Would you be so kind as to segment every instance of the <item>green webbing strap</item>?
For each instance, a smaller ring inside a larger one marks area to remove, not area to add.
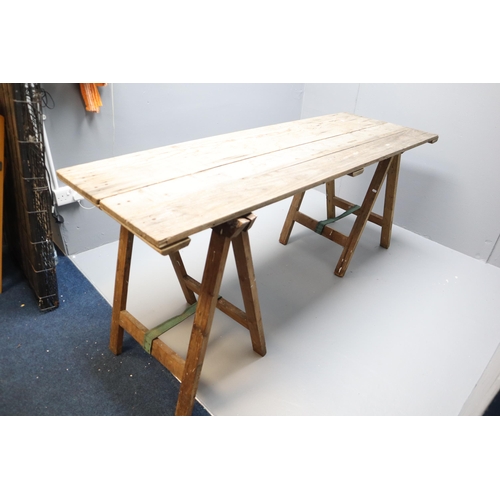
[[[361,207],[357,205],[354,205],[354,206],[347,210],[343,213],[337,217],[318,222],[318,223],[315,230],[318,234],[322,234],[323,231],[325,226],[333,223],[351,214],[356,211]]]
[[[152,345],[153,341],[161,335],[180,323],[195,313],[197,303],[194,303],[187,308],[183,313],[168,320],[149,331],[145,333],[143,347],[146,352],[151,353]]]

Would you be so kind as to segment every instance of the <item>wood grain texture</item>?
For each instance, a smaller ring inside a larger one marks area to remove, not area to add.
[[[196,302],[196,298],[193,292],[187,285],[184,280],[188,277],[188,275],[184,265],[182,258],[179,252],[178,252],[171,253],[170,256],[174,271],[176,275],[186,300],[189,304],[193,304]]]
[[[398,154],[427,142],[436,142],[437,135],[345,113],[339,113],[228,134],[187,142],[59,170],[58,175],[64,181],[158,251],[197,232],[223,223],[270,204]]]
[[[357,217],[345,244],[334,273],[339,277],[343,277],[349,265],[362,233],[371,213],[381,188],[391,164],[398,160],[399,156],[383,160],[379,163],[371,181],[362,204],[360,208],[357,212]]]
[[[347,236],[337,231],[330,227],[326,226],[323,229],[322,236],[342,246],[345,246],[347,242]],[[297,212],[296,217],[296,222],[312,230],[312,231],[316,231],[319,221],[310,217],[305,214],[301,212]]]
[[[335,205],[334,201],[335,195],[335,180],[331,180],[333,181],[326,182],[325,185],[326,196],[327,212],[326,219],[335,218]]]
[[[58,170],[58,176],[68,184],[92,201],[98,204],[101,199],[201,171],[233,163],[264,154],[297,146],[352,131],[383,124],[381,121],[358,117],[344,113],[331,115],[284,123],[200,139],[96,161]]]
[[[262,356],[266,355],[266,346],[263,327],[254,269],[248,233],[247,231],[242,231],[232,242],[236,266],[248,323],[248,327],[251,337],[253,350]]]
[[[287,245],[295,222],[296,220],[296,216],[299,210],[303,200],[306,191],[303,191],[294,195],[283,227],[280,235],[279,242],[284,245]]]
[[[397,155],[392,161],[388,171],[387,176],[385,195],[382,228],[380,244],[382,247],[388,249],[390,245],[395,206],[399,172],[401,159],[401,155]]]
[[[118,254],[115,281],[114,297],[113,301],[110,340],[109,349],[116,355],[121,354],[122,350],[124,330],[120,322],[120,315],[126,308],[128,293],[128,285],[129,279],[134,235],[122,226],[120,232]]]
[[[174,375],[179,380],[181,380],[184,368],[185,360],[166,344],[157,337],[152,344],[151,355],[156,359]],[[144,337],[148,330],[147,328],[126,310],[120,312],[120,325],[142,346],[144,343]]]

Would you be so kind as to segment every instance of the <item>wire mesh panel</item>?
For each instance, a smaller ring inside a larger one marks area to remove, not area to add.
[[[2,102],[7,119],[8,147],[10,158],[10,182],[12,189],[10,196],[10,207],[14,213],[8,222],[12,236],[9,240],[25,274],[38,299],[40,310],[47,311],[59,306],[55,256],[50,219],[52,206],[52,195],[48,184],[43,136],[42,113],[42,91],[39,84],[29,83],[18,84],[2,84]]]

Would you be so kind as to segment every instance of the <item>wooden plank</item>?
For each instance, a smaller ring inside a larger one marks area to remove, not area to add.
[[[193,292],[187,285],[184,280],[188,277],[188,275],[184,265],[183,261],[179,252],[178,252],[171,253],[170,256],[171,261],[178,280],[186,300],[189,304],[193,304],[196,302],[196,298]]]
[[[134,317],[131,313],[126,310],[121,310],[119,316],[119,323],[125,331],[129,333],[141,346],[144,341],[144,335],[149,329]]]
[[[334,201],[335,197],[335,180],[332,180],[325,183],[326,198],[327,210],[327,219],[334,218],[335,216],[335,205]]]
[[[397,155],[391,163],[387,175],[384,207],[382,228],[380,244],[382,247],[388,249],[390,245],[396,198],[396,193],[401,159],[401,155]]]
[[[145,151],[58,170],[59,177],[95,204],[110,196],[135,190],[173,179],[226,166],[233,170],[240,167],[241,162],[257,158],[264,155],[337,139],[345,143],[346,136],[350,134],[371,133],[372,137],[378,133],[370,129],[391,128],[395,131],[412,130],[401,126],[349,115],[341,121],[336,114],[324,117],[316,118],[313,126],[306,120],[208,138]],[[280,135],[273,131],[273,127],[281,127]],[[120,171],[120,176],[114,175],[115,171]],[[428,134],[429,140],[436,136]]]
[[[153,341],[151,355],[156,359],[176,377],[181,382],[185,366],[185,360],[159,338]]]
[[[230,243],[230,239],[213,230],[207,256],[200,294],[187,354],[176,410],[176,415],[191,415],[207,346],[221,283]]]
[[[363,174],[364,170],[363,168],[358,170],[357,170],[348,174],[349,176],[354,177],[358,176],[362,174]]]
[[[390,165],[396,159],[392,158],[388,158],[380,162],[374,174],[365,196],[363,203],[358,211],[358,214],[342,253],[337,264],[335,271],[336,276],[343,277],[348,267],[358,243],[369,216],[372,210]]]
[[[152,344],[151,355],[156,359],[175,376],[178,380],[182,380],[182,375],[184,368],[185,360],[159,338],[154,340]],[[142,346],[144,343],[144,337],[148,329],[126,310],[125,310],[120,312],[120,325]]]
[[[285,245],[288,243],[296,218],[297,213],[299,210],[305,194],[304,190],[303,192],[295,194],[294,196],[286,218],[280,235],[279,242]]]
[[[233,164],[242,160],[279,150],[285,149],[358,130],[384,124],[383,122],[346,113],[310,118],[205,138],[101,160],[58,170],[57,174],[63,181],[95,204],[104,198],[200,171]],[[115,175],[118,170],[120,175]]]
[[[116,273],[111,325],[110,340],[109,348],[116,356],[122,352],[123,340],[123,327],[120,323],[120,312],[126,309],[128,290],[128,286],[133,244],[133,234],[122,226],[120,230],[119,244]]]
[[[222,297],[219,297],[217,301],[216,307],[222,312],[238,323],[245,328],[249,329],[246,313],[236,306]],[[190,276],[185,276],[184,279],[186,285],[190,290],[198,295],[201,293],[201,284],[196,280]]]
[[[327,226],[325,226],[321,235],[342,246],[345,246],[347,242],[347,236]],[[297,222],[313,231],[315,231],[319,221],[312,218],[301,212],[298,212],[296,216],[296,222]]]
[[[166,171],[168,178],[163,181],[152,182],[149,178],[146,186],[140,186],[135,189],[145,189],[166,183],[172,187],[173,191],[185,195],[196,192],[200,185],[214,187],[219,183],[231,182],[236,179],[249,178],[293,164],[307,161],[364,144],[368,144],[374,140],[386,137],[389,144],[395,134],[401,133],[403,127],[387,123],[377,125],[341,134],[336,134],[332,137],[300,144],[294,147],[280,149],[276,145],[274,150],[268,151],[260,143],[269,140],[267,137],[256,143],[255,148],[260,147],[262,152],[253,156],[241,159],[236,162],[216,164],[210,168],[205,167],[205,159],[196,150],[192,153],[191,157],[182,170],[170,178],[171,169],[166,165],[160,172]],[[143,167],[137,166],[137,171],[141,173],[140,178],[144,178]],[[219,154],[223,156],[223,145]],[[109,197],[101,196],[101,201]],[[105,183],[106,179],[99,182]],[[177,162],[174,168],[178,168]],[[125,203],[131,203],[128,199]],[[121,171],[120,177],[124,176]]]
[[[161,247],[171,242],[234,218],[316,186],[350,172],[372,164],[378,159],[384,159],[393,155],[395,150],[399,153],[429,140],[429,134],[404,131],[391,136],[390,141],[385,137],[338,152],[322,156],[311,161],[295,163],[288,158],[272,170],[252,175],[245,169],[237,175],[211,182],[203,173],[186,183],[186,179],[179,179],[138,190],[134,193],[112,197],[101,203],[101,208],[142,238],[150,241],[153,247]],[[194,196],[197,203],[192,202]]]
[[[250,222],[246,217],[239,217],[213,228],[217,233],[231,240],[239,235],[242,231],[246,229]]]
[[[262,356],[266,355],[266,347],[259,301],[251,251],[248,232],[243,230],[232,242],[239,280],[248,323],[248,327],[252,342],[253,350]]]
[[[173,243],[167,244],[158,248],[154,247],[161,255],[165,256],[177,252],[181,249],[184,248],[190,244],[190,240],[189,238],[185,238],[181,240]]]

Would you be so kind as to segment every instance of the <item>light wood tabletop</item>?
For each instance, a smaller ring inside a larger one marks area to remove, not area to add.
[[[106,159],[61,169],[57,172],[60,179],[160,252],[167,246],[188,236],[354,171],[428,142],[436,142],[438,135],[346,113],[338,113],[205,138]]]

